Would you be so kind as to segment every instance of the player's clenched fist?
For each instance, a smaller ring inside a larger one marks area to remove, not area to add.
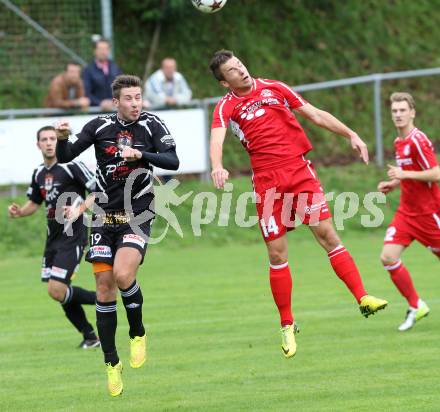
[[[13,218],[20,217],[21,215],[21,209],[19,205],[15,203],[13,203],[8,207],[8,211],[9,217]]]
[[[58,140],[67,140],[69,137],[71,133],[70,126],[68,122],[64,120],[61,120],[55,124],[55,128]]]
[[[221,189],[223,188],[226,181],[229,177],[229,173],[226,169],[222,168],[212,169],[211,175],[214,185],[217,189]]]
[[[142,158],[142,154],[139,150],[131,148],[132,147],[124,147],[123,151],[122,149],[121,157],[125,160],[129,162],[135,161]]]
[[[397,167],[392,165],[388,165],[388,173],[387,171],[388,176],[392,179],[399,179],[399,180],[404,178],[404,172],[401,167]]]
[[[378,190],[383,193],[385,194],[390,192],[391,191],[395,188],[395,184],[394,186],[393,182],[387,181],[383,181],[378,184]]]

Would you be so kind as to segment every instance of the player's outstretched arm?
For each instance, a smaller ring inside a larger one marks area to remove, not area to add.
[[[211,130],[210,151],[210,155],[212,170],[211,175],[213,182],[214,186],[219,189],[223,188],[226,181],[229,177],[229,172],[223,168],[222,161],[223,144],[226,134],[226,128],[220,128],[215,128]]]
[[[94,143],[95,135],[95,131],[93,128],[94,120],[93,120],[86,124],[80,133],[76,135],[76,141],[73,143],[68,141],[71,131],[69,123],[64,120],[60,120],[55,126],[57,137],[56,155],[57,159],[60,163],[66,163],[71,161]]]
[[[17,205],[19,204],[13,203],[8,207],[8,211],[9,217],[14,218],[24,217],[27,216],[31,215],[37,211],[39,209],[40,205],[31,201],[28,201],[22,206]]]
[[[369,159],[368,150],[366,145],[360,137],[355,132],[331,114],[315,107],[309,103],[308,103],[294,110],[303,117],[311,121],[318,126],[325,129],[347,138],[350,139],[352,148],[357,151],[364,162],[368,165]]]
[[[404,180],[408,179],[412,180],[416,180],[424,182],[436,182],[440,181],[440,167],[436,166],[426,170],[420,171],[403,170],[399,167],[391,165],[388,165],[388,175],[391,179]]]

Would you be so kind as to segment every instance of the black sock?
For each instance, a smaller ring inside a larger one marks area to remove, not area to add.
[[[87,320],[86,315],[81,305],[77,303],[70,302],[61,304],[66,316],[79,332],[83,334],[84,339],[97,339],[92,326]]]
[[[85,299],[89,301],[93,295],[96,296],[95,292],[90,292],[77,287],[68,286],[64,299],[61,303],[67,317],[80,333],[82,333],[85,340],[96,340],[97,338],[92,326],[87,320],[86,315],[81,305]]]
[[[86,340],[97,340],[98,338],[95,333],[92,325],[90,324],[88,324],[82,331],[82,333],[85,341]]]
[[[68,291],[67,291],[65,300],[81,304],[94,305],[96,302],[96,293],[93,291],[89,291],[79,287],[73,286],[68,286]]]
[[[135,280],[129,288],[125,289],[120,289],[122,300],[126,310],[129,327],[129,334],[132,339],[136,336],[142,336],[146,333],[142,321],[142,308],[143,298],[141,290],[136,280]]]
[[[105,363],[110,363],[113,367],[120,361],[116,349],[115,342],[115,338],[117,323],[116,301],[108,302],[100,302],[96,301],[96,322],[98,333],[100,339],[102,351],[104,352],[104,359]]]

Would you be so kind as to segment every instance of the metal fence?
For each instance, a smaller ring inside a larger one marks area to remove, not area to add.
[[[0,0],[0,40],[1,44],[0,53],[0,76],[2,83],[19,84],[26,83],[30,88],[34,85],[47,84],[60,70],[68,61],[75,60],[83,64],[92,57],[92,35],[102,32],[101,19],[102,7],[101,2],[94,0],[77,0],[69,2],[60,2],[53,0],[28,1],[24,0]]]
[[[440,68],[425,69],[375,74],[309,84],[295,86],[294,90],[300,92],[314,91],[318,90],[348,86],[360,84],[371,83],[374,91],[372,105],[374,109],[375,141],[375,160],[378,166],[383,166],[384,160],[384,151],[382,127],[382,114],[381,107],[382,103],[381,92],[382,82],[389,80],[440,75]],[[37,108],[35,109],[20,109],[0,110],[0,118],[8,118],[10,119],[20,117],[39,116],[43,115],[50,116],[55,115],[59,116],[71,113],[61,109],[43,108]],[[206,130],[206,139],[209,139],[209,119],[211,111],[211,106],[217,103],[222,97],[212,97],[192,101],[189,105],[203,108],[205,113],[207,129]],[[100,107],[93,107],[89,109],[89,113],[100,113]]]

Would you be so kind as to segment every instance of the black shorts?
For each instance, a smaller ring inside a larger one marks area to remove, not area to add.
[[[44,282],[48,282],[50,278],[68,285],[71,283],[72,275],[77,271],[83,255],[84,247],[84,243],[83,239],[72,239],[68,242],[64,238],[63,241],[55,241],[47,242],[42,261],[41,280]]]
[[[137,249],[141,253],[142,259],[140,264],[144,263],[143,262],[147,247],[150,234],[152,219],[144,222],[116,223],[105,224],[99,227],[92,227],[90,238],[90,247],[85,258],[89,262],[99,262],[106,263],[113,266],[115,256],[118,249],[124,247],[129,247]]]

